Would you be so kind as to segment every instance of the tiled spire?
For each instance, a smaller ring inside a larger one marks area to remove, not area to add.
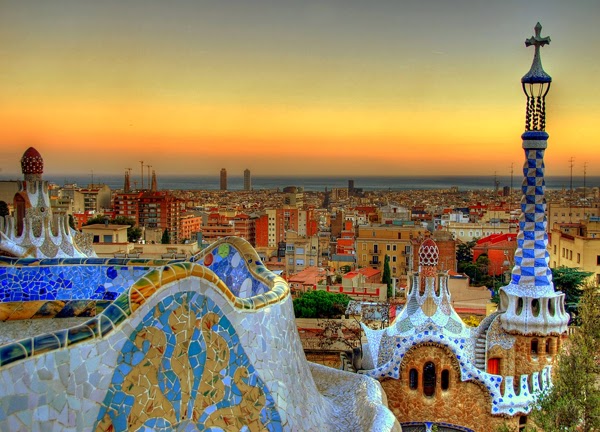
[[[534,60],[530,70],[521,80],[524,91],[527,97],[526,118],[526,130],[522,135],[525,160],[523,170],[524,176],[522,187],[521,213],[517,238],[517,249],[515,253],[515,264],[512,270],[511,284],[501,289],[501,308],[505,313],[502,318],[503,325],[507,330],[525,333],[560,333],[566,328],[568,317],[564,310],[564,295],[555,292],[549,262],[545,190],[545,178],[544,153],[547,146],[548,135],[545,130],[545,101],[552,79],[543,69],[541,63],[540,48],[550,43],[550,37],[540,37],[541,26],[538,22],[535,28],[536,35],[525,41],[526,46],[535,46]]]

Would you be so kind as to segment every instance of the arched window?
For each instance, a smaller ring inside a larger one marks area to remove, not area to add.
[[[436,380],[436,375],[435,366],[433,362],[427,362],[423,368],[423,392],[425,396],[431,397],[435,394]]]
[[[516,308],[515,313],[516,311],[516,315],[520,315],[522,313],[524,302],[523,303],[523,298],[519,297],[517,301]]]
[[[533,299],[531,305],[532,309],[532,313],[534,317],[535,317],[539,316],[540,310],[540,303],[539,299]]]
[[[410,389],[416,390],[418,386],[418,372],[415,368],[409,370],[409,385]]]
[[[450,376],[450,372],[448,369],[444,369],[441,373],[441,389],[445,391],[448,390],[449,386]]]
[[[525,430],[525,428],[527,424],[527,416],[520,416],[519,421],[519,426],[518,430],[520,431]]]
[[[538,340],[536,339],[532,339],[531,342],[531,354],[533,355],[537,355],[538,353]]]
[[[550,338],[546,338],[545,343],[545,351],[547,356],[548,356],[554,353],[551,352],[552,349],[551,344],[552,339]]]

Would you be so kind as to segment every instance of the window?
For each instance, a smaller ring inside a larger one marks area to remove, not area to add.
[[[396,267],[392,267],[392,274],[396,274],[397,273],[397,269]]]
[[[409,376],[409,385],[410,389],[416,390],[418,386],[418,372],[417,370],[413,368],[414,369],[410,369]]]
[[[518,430],[520,431],[524,431],[526,427],[527,423],[527,416],[521,416],[519,419],[519,426]]]
[[[580,253],[577,253],[577,263],[580,263],[581,257]]]
[[[378,246],[379,245],[375,244],[373,246],[373,252],[377,254],[378,252],[379,254]]]
[[[103,238],[103,243],[112,243],[112,235],[104,235]]]
[[[597,265],[600,265],[600,255],[598,255],[597,258]]]
[[[488,361],[487,371],[489,374],[498,375],[500,374],[500,358],[489,358]]]
[[[397,245],[394,244],[392,247],[392,250],[395,251],[397,250]]]
[[[392,262],[397,262],[397,256],[392,256]]]
[[[536,339],[532,339],[531,344],[531,354],[533,355],[537,355],[538,353],[538,340]]]
[[[423,368],[423,392],[425,396],[432,397],[435,393],[436,379],[436,375],[435,366],[433,362],[427,362]]]
[[[545,349],[546,355],[551,355],[551,338],[546,338],[545,345]]]
[[[304,248],[302,247],[297,247],[296,250],[296,254],[304,254]]]
[[[362,250],[366,250],[366,243],[363,243],[362,246]]]
[[[553,248],[553,253],[556,254],[557,252],[557,247],[555,244]]]
[[[449,386],[450,376],[450,371],[447,369],[443,369],[441,375],[441,389],[444,391],[448,390]]]
[[[386,245],[386,250],[389,251],[391,250],[391,245],[389,244]]]

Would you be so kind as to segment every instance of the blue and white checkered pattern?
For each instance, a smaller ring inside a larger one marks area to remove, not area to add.
[[[552,285],[552,277],[549,265],[549,255],[547,249],[548,244],[546,211],[544,168],[544,149],[529,149],[525,148],[526,161],[523,168],[524,176],[522,187],[523,197],[521,203],[522,212],[519,222],[519,232],[517,236],[517,249],[515,253],[515,265],[512,271],[512,284],[530,287],[547,287]]]

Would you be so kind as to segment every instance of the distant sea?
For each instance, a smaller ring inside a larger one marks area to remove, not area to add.
[[[361,188],[365,191],[384,190],[392,191],[446,189],[456,186],[460,191],[471,190],[494,189],[496,179],[500,189],[506,186],[511,186],[511,176],[430,176],[324,176],[287,176],[283,177],[265,176],[252,176],[252,189],[257,190],[264,189],[271,190],[282,189],[287,186],[295,186],[302,187],[307,191],[323,191],[327,188],[347,188],[349,179],[354,180],[354,188]],[[157,175],[158,188],[170,190],[219,190],[219,176],[193,175]],[[43,178],[61,186],[68,183],[75,183],[80,186],[86,186],[92,182],[91,174],[75,175],[57,175],[45,174]],[[124,175],[109,175],[95,174],[93,180],[95,184],[105,183],[112,189],[118,189],[123,187]],[[570,189],[570,176],[552,176],[546,178],[546,188],[551,189]],[[243,176],[228,176],[228,190],[233,191],[243,190]],[[586,180],[586,187],[595,187],[600,186],[600,176],[588,176]],[[520,188],[523,176],[513,175],[512,186],[515,190]],[[583,180],[580,176],[572,180],[573,188],[583,187]],[[140,176],[132,175],[131,186],[136,182],[138,189],[141,185]],[[0,180],[14,180],[22,176],[10,176],[2,174]],[[148,187],[148,179],[144,178],[144,187]]]

